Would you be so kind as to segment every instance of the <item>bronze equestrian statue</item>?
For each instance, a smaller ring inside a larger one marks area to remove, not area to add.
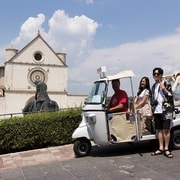
[[[55,111],[59,110],[59,108],[58,104],[54,101],[50,99],[47,93],[47,85],[43,82],[37,80],[33,83],[36,85],[36,90],[35,99],[26,105],[23,110],[23,114],[25,114],[33,112],[38,112],[51,111]]]

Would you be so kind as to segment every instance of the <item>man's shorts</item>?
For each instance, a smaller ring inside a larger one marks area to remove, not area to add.
[[[171,119],[166,119],[162,116],[164,115],[160,113],[161,114],[154,114],[155,129],[159,130],[166,129],[170,129],[170,127]]]

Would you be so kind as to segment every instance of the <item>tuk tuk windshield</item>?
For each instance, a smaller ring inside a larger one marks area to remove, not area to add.
[[[98,81],[94,83],[94,86],[93,86],[91,91],[86,101],[86,104],[99,104],[103,102],[106,88],[106,82],[104,81]]]

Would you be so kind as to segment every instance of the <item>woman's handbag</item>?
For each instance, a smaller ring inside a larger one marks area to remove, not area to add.
[[[152,109],[152,108],[149,102],[143,106],[140,110],[140,114],[141,113],[143,117],[152,117],[153,116]]]

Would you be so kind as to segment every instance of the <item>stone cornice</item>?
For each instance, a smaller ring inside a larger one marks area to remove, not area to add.
[[[27,63],[29,62],[24,63],[20,62],[8,62],[8,64],[18,65],[22,65],[20,66],[25,65],[37,66],[37,64],[33,63]],[[48,64],[38,64],[39,67],[42,67],[40,66],[45,67],[64,67],[62,68],[66,67],[62,65]]]

